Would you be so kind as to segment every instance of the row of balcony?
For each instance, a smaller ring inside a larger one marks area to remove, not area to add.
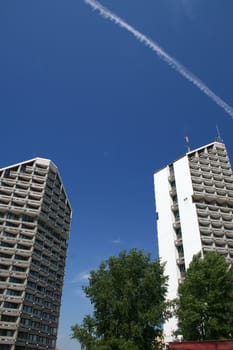
[[[228,230],[216,229],[204,227],[200,227],[200,231],[201,235],[211,236],[210,235],[212,234],[217,237],[221,237],[225,236],[228,240],[229,239],[233,238],[233,232],[232,230]]]
[[[231,210],[229,211],[227,212],[229,213],[222,212],[219,210],[213,210],[215,211],[208,209],[205,210],[201,209],[197,209],[197,211],[198,217],[207,218],[215,220],[216,219],[220,219],[223,221],[227,221],[229,222],[233,220],[233,215]]]
[[[208,179],[208,174],[210,178],[216,176],[230,177],[232,175],[232,171],[230,170],[220,169],[214,168],[202,167],[202,169],[195,167],[191,167],[191,175],[196,176],[200,176],[201,174],[204,178],[205,175]]]
[[[204,179],[200,177],[192,177],[193,186],[198,185],[205,187],[205,186],[213,188],[220,189],[233,190],[233,180],[232,178],[232,183],[222,182],[224,181],[218,181],[211,179]]]
[[[224,163],[210,162],[206,162],[206,164],[200,164],[192,162],[190,162],[189,165],[191,169],[205,171],[209,172],[210,171],[214,172],[215,171],[220,171],[220,172],[225,170],[230,172],[231,168],[229,163],[226,164]]]
[[[220,247],[210,246],[205,246],[202,248],[204,252],[216,252],[223,255],[227,258],[227,257],[231,259],[228,261],[232,262],[233,256],[233,249],[229,249]]]
[[[194,191],[193,195],[192,196],[193,200],[195,203],[199,202],[203,200],[209,204],[211,205],[211,203],[218,203],[216,204],[220,206],[222,205],[226,206],[231,207],[233,208],[233,197],[231,197],[227,195],[223,196],[215,194],[212,194],[204,192]]]
[[[194,191],[203,192],[207,193],[208,194],[216,194],[220,196],[222,196],[226,195],[233,198],[233,190],[232,192],[229,188],[227,191],[224,187],[217,186],[215,185],[207,186],[209,185],[197,184],[193,184],[193,187]]]

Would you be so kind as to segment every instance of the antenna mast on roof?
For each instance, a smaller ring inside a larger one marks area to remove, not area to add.
[[[221,137],[220,132],[217,124],[216,126],[217,134],[216,141],[222,143],[223,143],[223,139]]]
[[[190,152],[191,150],[190,145],[189,138],[186,134],[185,139],[185,143],[187,150],[187,152]]]

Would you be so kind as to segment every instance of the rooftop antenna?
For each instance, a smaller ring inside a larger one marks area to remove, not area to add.
[[[190,145],[189,138],[186,134],[185,139],[185,145],[187,149],[187,152],[190,152],[191,150]]]
[[[217,134],[216,141],[222,143],[223,143],[223,139],[221,137],[220,132],[217,124],[216,126]]]

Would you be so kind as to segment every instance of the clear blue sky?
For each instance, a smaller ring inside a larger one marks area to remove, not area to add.
[[[124,30],[102,18],[81,0],[11,0],[1,0],[0,5],[0,87],[1,151],[0,168],[37,156],[51,159],[58,167],[73,209],[73,213],[60,322],[58,345],[60,350],[80,350],[78,342],[69,340],[70,326],[82,320],[83,316],[91,311],[89,303],[82,294],[81,287],[86,280],[90,269],[96,269],[101,261],[122,250],[134,247],[150,252],[156,257],[157,253],[153,183],[153,172],[185,152],[184,134],[188,133],[192,149],[215,140],[217,123],[231,158],[233,154],[233,120],[218,106],[160,59],[149,49]],[[229,104],[233,106],[233,23],[232,19],[233,2],[216,0],[102,0],[103,4],[155,41],[186,66]]]

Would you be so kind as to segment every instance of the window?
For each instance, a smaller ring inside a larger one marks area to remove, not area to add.
[[[11,350],[11,345],[3,345],[2,343],[1,348],[1,350]],[[19,349],[15,348],[17,349],[15,350],[21,350]]]
[[[0,252],[2,253],[0,253],[0,258],[2,258],[11,259],[12,257],[13,256],[5,253]]]
[[[28,333],[26,332],[19,332],[18,335],[19,340],[20,339],[27,340],[28,338]]]
[[[41,317],[42,312],[40,310],[36,309],[34,309],[33,312],[34,315],[40,317]]]
[[[50,319],[50,314],[45,312],[43,312],[43,319]]]
[[[39,336],[39,343],[46,344],[46,337]]]
[[[33,227],[27,224],[22,224],[22,228],[30,230],[34,229],[33,228]]]
[[[20,233],[19,238],[27,240],[32,240],[32,236],[28,236],[23,234],[21,234]]]
[[[10,277],[9,280],[10,283],[23,284],[25,280],[26,279],[22,279],[14,277]]]
[[[32,282],[33,281],[28,281],[28,286],[33,289],[36,289],[36,283]]]
[[[44,302],[44,306],[48,308],[52,307],[51,306],[51,302],[48,302],[46,299]]]
[[[30,273],[30,275],[34,277],[35,278],[36,278],[40,275],[39,274],[37,271],[31,270]]]
[[[26,215],[23,215],[22,218],[23,221],[30,222],[34,222],[34,218],[30,216]]]
[[[6,231],[4,231],[3,236],[8,237],[16,238],[15,237],[16,235],[10,232]]]
[[[6,301],[3,303],[3,306],[4,308],[17,309],[19,308],[20,304],[16,303],[13,303]]]
[[[17,245],[17,249],[27,250],[31,250],[31,247],[26,245],[23,245],[18,243]]]
[[[3,314],[1,317],[1,321],[10,322],[16,322],[17,318],[17,316],[12,316]]]
[[[7,277],[4,276],[0,276],[0,282],[5,282],[7,278]]]
[[[19,215],[16,215],[12,213],[8,213],[7,215],[7,219],[18,220],[19,220]]]
[[[14,335],[14,330],[2,329],[0,329],[0,336],[11,337]]]
[[[23,307],[23,311],[27,312],[28,313],[32,313],[32,307],[27,305],[24,305]]]
[[[6,294],[8,295],[15,296],[21,296],[22,295],[22,291],[20,291],[12,289],[8,289]]]
[[[9,270],[9,266],[7,265],[0,264],[0,270]]]
[[[10,243],[2,241],[0,242],[0,246],[4,247],[13,248],[14,246],[14,244],[12,243]]]
[[[26,256],[22,256],[18,254],[15,255],[15,260],[28,261],[29,259],[30,258]]]
[[[21,325],[28,327],[30,327],[31,321],[28,319],[22,318],[21,321]]]
[[[6,226],[11,227],[18,227],[18,224],[11,222],[6,222]]]
[[[26,272],[27,267],[26,269],[26,267],[14,266],[12,267],[12,271],[25,272]]]
[[[48,332],[49,330],[49,326],[46,324],[42,324],[41,326],[41,330],[45,331],[43,332]]]
[[[33,334],[29,334],[28,338],[29,340],[30,341],[34,343],[38,342],[37,341],[37,335]]]
[[[41,286],[37,286],[37,290],[41,293],[44,294],[45,292],[45,288]]]
[[[32,321],[31,323],[31,327],[37,329],[41,328],[40,327],[40,323],[35,321]]]
[[[39,297],[35,296],[34,300],[35,298],[35,303],[39,304],[40,305],[44,304],[43,303],[43,299]]]
[[[40,262],[36,260],[32,259],[32,265],[39,266],[40,266]]]

